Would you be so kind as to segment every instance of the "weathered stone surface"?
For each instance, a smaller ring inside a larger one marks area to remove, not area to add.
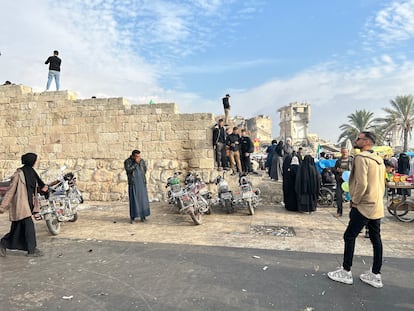
[[[164,195],[166,179],[177,170],[185,171],[190,169],[206,173],[209,177],[214,164],[211,146],[211,129],[215,122],[211,113],[179,114],[177,103],[162,103],[150,105],[139,105],[131,104],[124,98],[77,99],[76,94],[68,91],[33,93],[30,87],[19,85],[0,86],[0,154],[0,177],[9,177],[20,164],[20,156],[27,152],[36,152],[40,157],[40,167],[39,172],[47,183],[52,176],[42,174],[42,170],[48,168],[58,168],[63,165],[67,166],[67,171],[80,170],[77,174],[79,186],[87,200],[127,200],[127,180],[123,165],[124,160],[130,155],[133,149],[140,149],[148,164],[148,189],[150,198],[159,199]]]

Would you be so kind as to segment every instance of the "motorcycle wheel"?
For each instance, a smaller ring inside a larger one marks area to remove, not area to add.
[[[197,212],[196,212],[193,210],[189,212],[190,216],[192,219],[195,225],[200,225],[202,224],[201,213]]]
[[[225,208],[228,214],[230,214],[234,212],[234,210],[232,204],[230,200],[225,200],[224,202]]]
[[[60,223],[55,215],[50,215],[50,218],[49,216],[47,220],[46,218],[46,224],[49,231],[52,235],[58,235],[60,231]]]
[[[247,201],[247,206],[249,211],[249,215],[254,215],[254,209],[253,205],[251,201]]]
[[[78,219],[78,215],[76,212],[73,216],[73,219],[71,220],[68,221],[70,222],[76,222]]]
[[[177,198],[176,201],[176,205],[180,211],[182,208],[184,208],[184,206],[183,202],[181,198]]]

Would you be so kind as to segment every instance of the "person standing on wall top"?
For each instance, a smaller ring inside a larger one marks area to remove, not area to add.
[[[381,275],[381,271],[383,256],[383,249],[380,232],[381,218],[384,218],[384,204],[383,199],[385,188],[384,175],[385,177],[385,168],[383,159],[372,150],[376,140],[374,133],[368,131],[364,131],[359,134],[354,147],[362,151],[354,157],[353,166],[351,170],[349,182],[349,190],[351,198],[350,205],[351,209],[349,222],[343,237],[345,243],[342,268],[328,273],[328,277],[332,280],[346,284],[353,284],[353,279],[351,270],[353,259],[356,239],[363,227],[367,226],[369,230],[369,237],[373,246],[373,260],[372,269],[360,275],[360,280],[365,283],[377,288],[383,287]]]
[[[230,104],[229,100],[230,96],[229,94],[226,94],[225,97],[222,98],[223,105],[225,117],[224,122],[225,126],[227,126],[229,121]]]
[[[135,219],[136,218],[140,217],[141,221],[144,222],[146,221],[146,217],[150,215],[150,209],[148,196],[147,189],[146,175],[147,167],[145,160],[141,158],[141,152],[138,150],[133,150],[131,156],[124,161],[124,166],[128,179],[128,189],[130,212],[130,223],[133,224]]]
[[[56,91],[59,91],[60,87],[60,73],[61,59],[58,57],[59,53],[56,49],[53,53],[53,56],[48,57],[48,58],[45,63],[45,64],[49,64],[49,68],[48,79],[46,88],[46,92],[49,88],[53,78],[55,79],[56,89]]]
[[[213,131],[213,145],[215,152],[215,157],[217,164],[217,168],[220,172],[225,166],[225,156],[226,158],[225,150],[226,134],[226,130],[224,127],[224,123],[223,119],[219,119],[218,122]]]

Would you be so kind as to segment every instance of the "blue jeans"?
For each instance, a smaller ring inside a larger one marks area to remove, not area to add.
[[[47,89],[48,91],[53,78],[55,79],[56,87],[56,91],[59,91],[60,87],[60,71],[50,70],[49,69],[47,85],[46,87],[46,91]]]
[[[355,241],[360,232],[365,225],[369,230],[369,237],[373,246],[373,259],[372,272],[376,274],[380,273],[382,264],[383,250],[380,232],[380,228],[381,220],[379,219],[372,220],[365,217],[359,212],[357,208],[351,208],[350,215],[350,220],[347,228],[344,234],[345,250],[344,248],[343,268],[347,271],[351,270],[355,246]]]

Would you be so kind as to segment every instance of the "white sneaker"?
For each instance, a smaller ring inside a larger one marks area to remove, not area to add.
[[[344,267],[341,267],[341,268],[335,271],[329,272],[327,273],[328,277],[332,280],[346,284],[351,285],[353,284],[353,280],[352,273],[351,271],[347,271],[342,268]]]
[[[370,285],[376,288],[382,288],[383,286],[381,275],[382,274],[375,274],[371,272],[373,271],[366,271],[366,272],[360,275],[360,280],[365,283]]]

